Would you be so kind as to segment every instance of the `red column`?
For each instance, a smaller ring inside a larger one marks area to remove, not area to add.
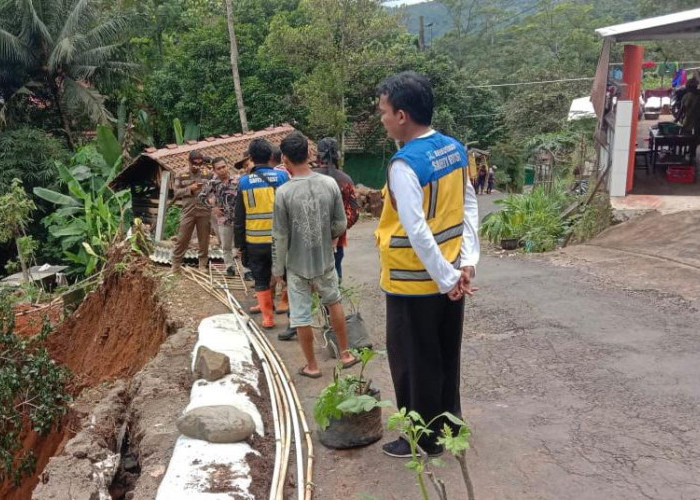
[[[633,101],[633,109],[630,133],[630,149],[629,153],[626,188],[627,192],[631,191],[633,187],[634,177],[635,148],[637,136],[638,114],[639,98],[641,91],[642,67],[644,47],[636,45],[625,45],[623,57],[623,82],[626,84],[627,92],[622,98]]]

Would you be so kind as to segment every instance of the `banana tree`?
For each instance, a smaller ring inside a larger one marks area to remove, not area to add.
[[[49,228],[49,233],[60,241],[64,254],[74,265],[73,271],[87,276],[93,273],[105,260],[107,249],[124,230],[126,215],[131,206],[131,195],[128,189],[115,192],[108,186],[121,170],[122,156],[118,155],[111,166],[107,168],[103,165],[78,165],[70,168],[58,163],[56,165],[61,181],[66,186],[67,194],[40,187],[34,188],[34,194],[58,207],[53,213],[43,219],[43,223]],[[104,160],[110,155],[103,155],[99,156]]]

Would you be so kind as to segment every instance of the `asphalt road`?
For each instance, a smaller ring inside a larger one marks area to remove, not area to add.
[[[462,407],[473,431],[469,462],[478,499],[700,499],[700,375],[698,327],[700,316],[692,301],[644,287],[632,287],[594,275],[587,266],[555,265],[550,257],[509,256],[485,250],[476,278],[481,291],[468,303],[462,354]],[[379,443],[359,450],[334,452],[317,445],[316,490],[317,499],[358,498],[393,499],[420,498],[413,478],[401,461],[382,456]],[[377,285],[378,263],[372,233],[377,221],[360,221],[351,231],[344,267],[346,282],[360,289],[362,311],[378,348],[384,345],[384,298]],[[309,415],[316,394],[330,379],[333,362],[323,361],[324,378],[313,381],[296,376],[297,385]],[[447,460],[447,466],[435,472],[445,480],[452,499],[466,498],[454,460]],[[386,360],[381,357],[369,373],[387,399],[394,399]],[[296,342],[279,345],[292,370],[303,363]],[[490,211],[494,197],[480,197],[483,211]]]

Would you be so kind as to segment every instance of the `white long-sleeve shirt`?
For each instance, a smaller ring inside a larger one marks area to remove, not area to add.
[[[391,163],[388,177],[390,189],[395,201],[399,219],[406,232],[412,247],[432,278],[437,283],[441,293],[447,293],[454,287],[460,277],[460,271],[444,258],[426,221],[423,209],[423,192],[416,174],[406,162],[399,159]],[[471,183],[467,182],[464,200],[464,219],[460,258],[460,267],[475,266],[479,262],[480,248],[478,234],[479,221],[476,194]],[[427,137],[435,132],[431,131],[420,137]]]

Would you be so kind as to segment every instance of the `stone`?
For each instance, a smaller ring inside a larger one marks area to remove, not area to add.
[[[188,412],[177,420],[176,425],[181,433],[189,437],[215,443],[231,443],[246,440],[255,430],[255,425],[251,415],[231,405],[216,405],[196,408]]]
[[[212,350],[204,346],[200,346],[197,351],[193,374],[196,379],[204,379],[208,381],[214,381],[223,377],[231,372],[230,360],[226,355]]]

